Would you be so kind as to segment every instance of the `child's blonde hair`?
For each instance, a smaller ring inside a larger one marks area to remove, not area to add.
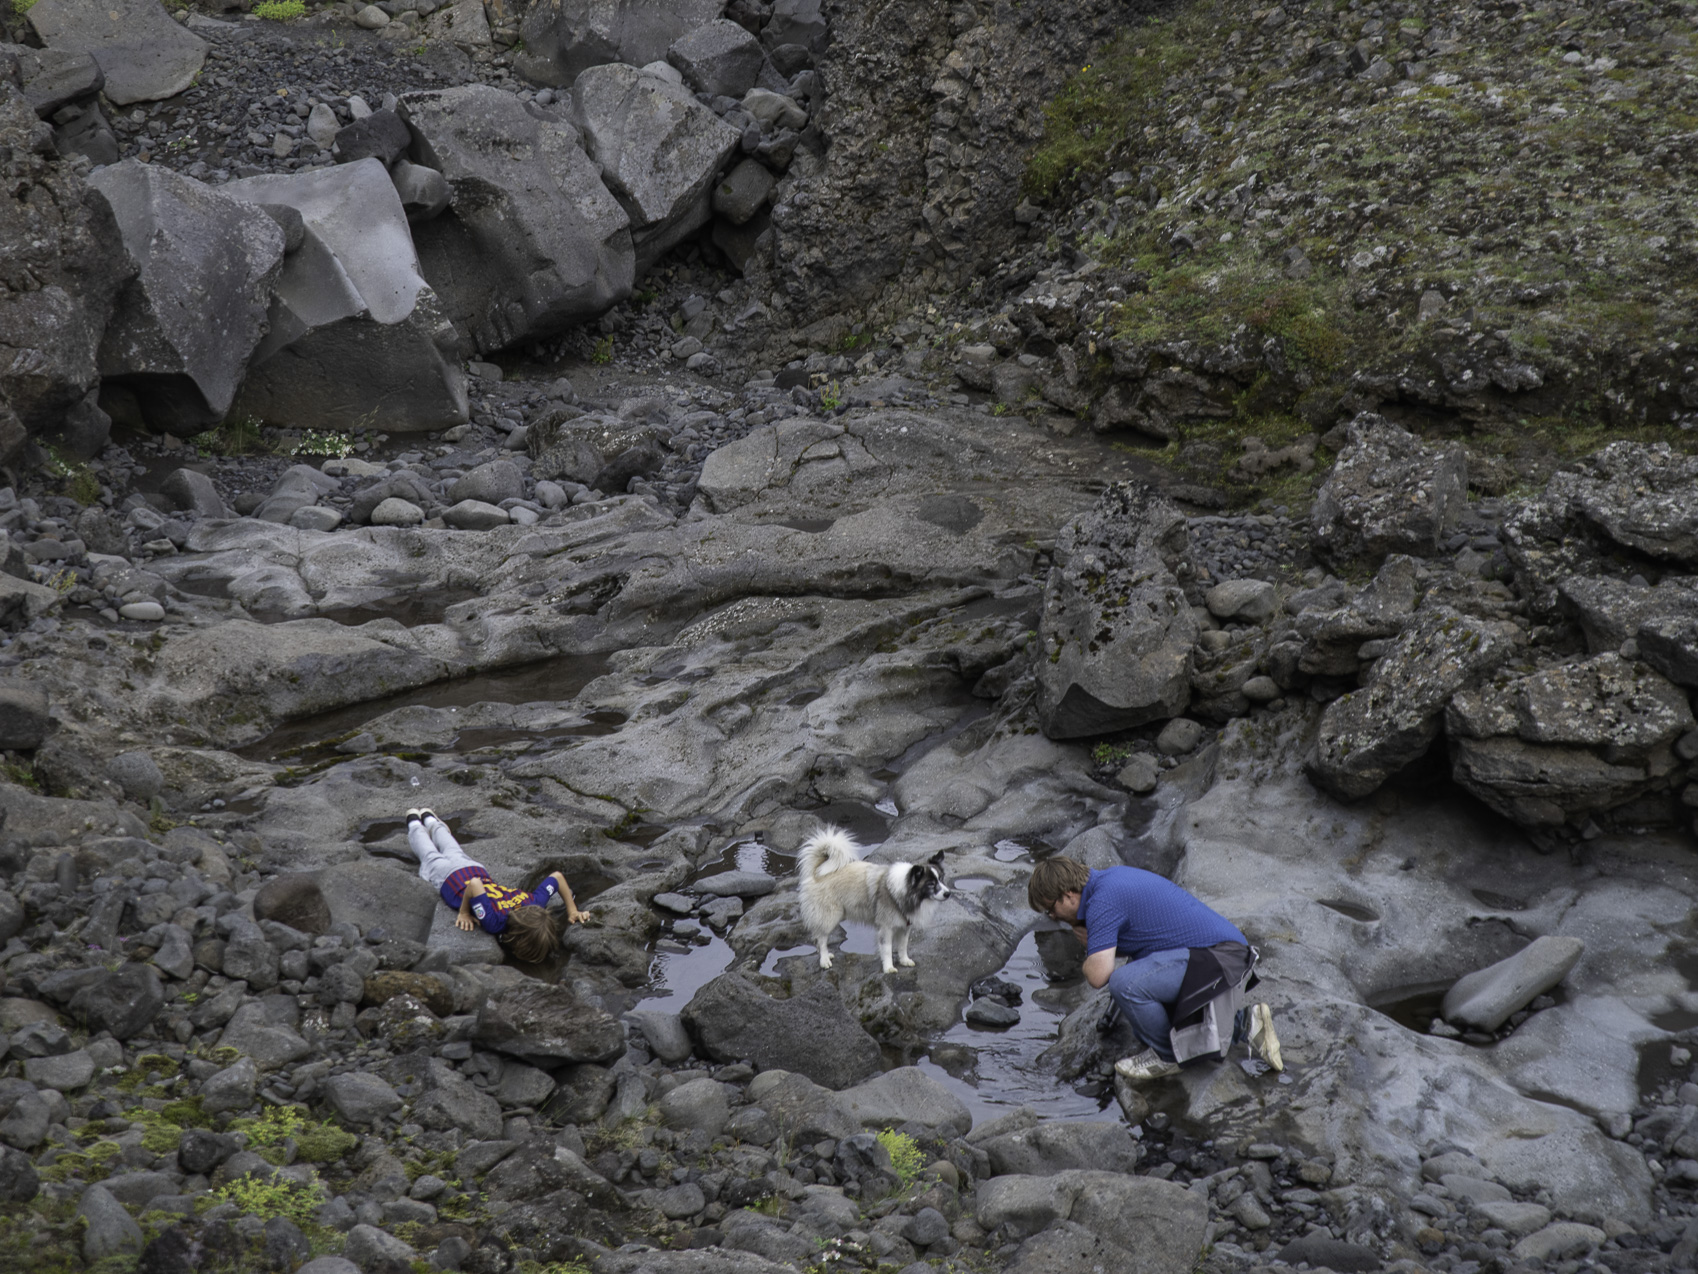
[[[549,959],[559,947],[563,912],[559,916],[550,908],[534,905],[523,905],[508,914],[506,927],[498,938],[516,958],[525,963],[540,964]]]

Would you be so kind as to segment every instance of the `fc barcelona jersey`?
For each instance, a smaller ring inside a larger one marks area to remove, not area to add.
[[[499,934],[506,928],[509,913],[519,907],[529,905],[547,906],[559,892],[558,884],[550,875],[533,891],[521,891],[496,883],[483,866],[474,865],[454,872],[443,882],[440,893],[444,901],[456,911],[461,907],[468,881],[475,878],[481,880],[485,892],[471,901],[471,913],[486,933]]]

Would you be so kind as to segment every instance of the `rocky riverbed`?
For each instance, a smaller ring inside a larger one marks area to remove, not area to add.
[[[1680,150],[1619,131],[1685,127],[1632,104],[1684,93],[1688,14],[1620,2],[1592,11],[1184,7],[1091,54],[1122,17],[1097,6],[844,10],[806,0],[656,6],[413,0],[211,11],[44,0],[4,13],[0,101],[0,462],[0,1251],[8,1265],[58,1270],[682,1274],[966,1270],[1672,1272],[1698,1260],[1698,885],[1690,868],[1698,782],[1698,466],[1683,447],[1683,339],[1643,336],[1636,268],[1685,262],[1672,201],[1636,209],[1645,251],[1538,238],[1589,271],[1574,307],[1506,318],[1494,307],[1567,303],[1501,222],[1569,214],[1438,182],[1445,224],[1430,278],[1391,198],[1336,208],[1333,163],[1435,166],[1427,126],[1539,127],[1506,165],[1533,174],[1569,132],[1608,148],[1563,181],[1580,217],[1622,164],[1678,187]],[[1237,1056],[1140,1089],[1112,1077],[1132,1039],[1080,977],[1078,944],[1024,904],[1031,864],[1055,854],[1166,873],[1241,925],[1260,949],[1286,1072]],[[794,851],[823,822],[848,827],[878,862],[942,857],[954,893],[891,976],[858,925],[823,972],[796,914]],[[430,806],[503,882],[565,872],[590,917],[546,967],[519,967],[453,918],[412,870],[404,813]],[[1402,119],[1408,154],[1367,155]]]

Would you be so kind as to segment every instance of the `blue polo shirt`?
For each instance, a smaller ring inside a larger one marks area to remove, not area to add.
[[[1223,942],[1248,942],[1237,928],[1183,888],[1154,873],[1126,866],[1090,871],[1089,880],[1082,891],[1076,920],[1087,928],[1087,955],[1110,948],[1135,960],[1160,951],[1207,947]]]

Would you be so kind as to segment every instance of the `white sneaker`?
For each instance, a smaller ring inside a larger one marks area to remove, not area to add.
[[[1114,1069],[1117,1075],[1131,1082],[1141,1082],[1163,1079],[1180,1073],[1181,1068],[1175,1063],[1165,1061],[1152,1049],[1147,1049],[1142,1052],[1116,1061]]]
[[[423,817],[424,810],[417,808],[407,810],[407,819],[409,822],[419,820]]]
[[[1280,1043],[1273,1026],[1270,1006],[1264,1003],[1252,1005],[1248,1042],[1254,1053],[1274,1071],[1282,1072],[1284,1068]]]

